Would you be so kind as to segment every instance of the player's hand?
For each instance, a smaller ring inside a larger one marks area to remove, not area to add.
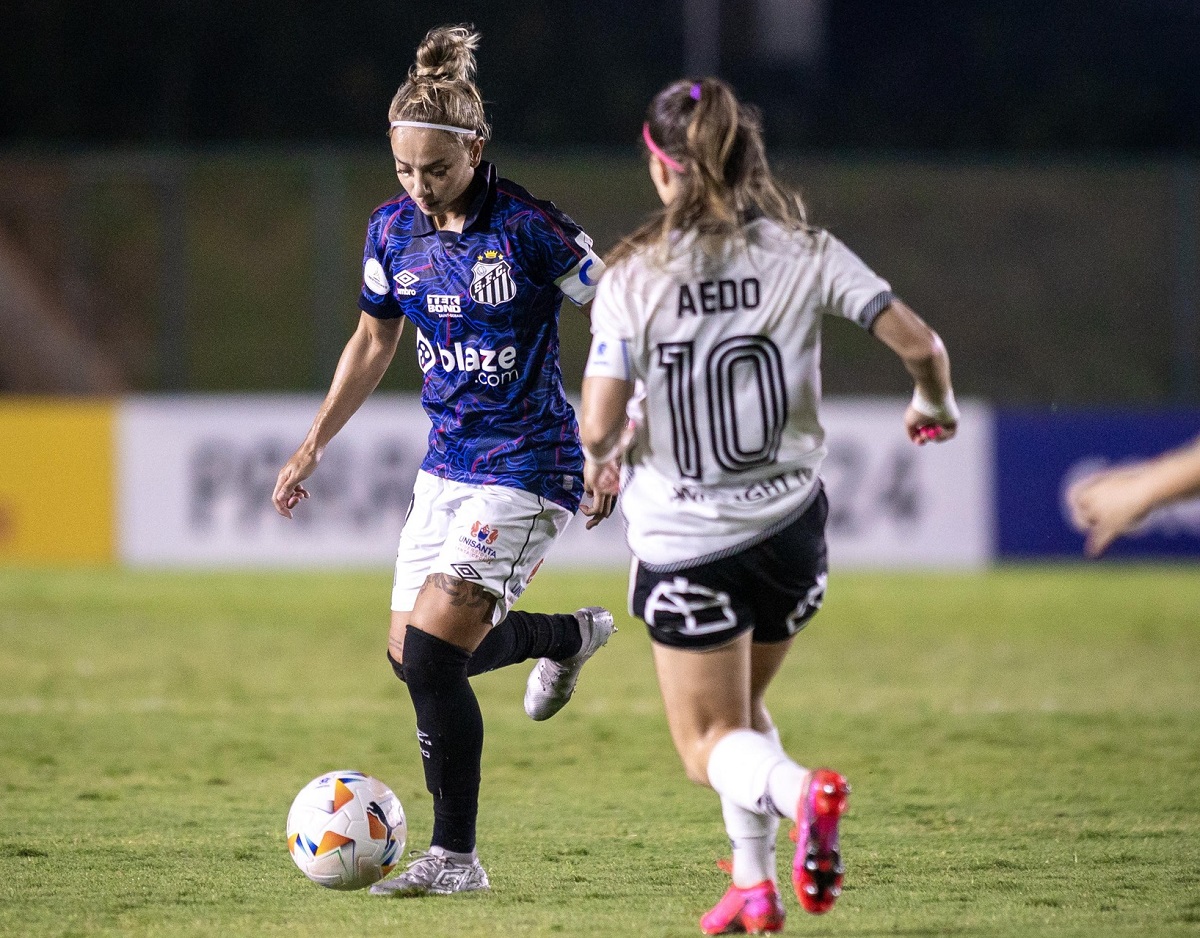
[[[1116,538],[1136,527],[1148,513],[1150,504],[1142,492],[1140,476],[1136,468],[1126,467],[1098,472],[1075,483],[1068,489],[1067,500],[1075,527],[1086,535],[1085,554],[1093,559],[1101,556]]]
[[[311,475],[319,461],[320,456],[302,448],[293,455],[281,470],[278,476],[272,498],[274,506],[278,513],[287,518],[292,518],[292,510],[303,500],[309,498],[310,494],[301,483]]]
[[[585,459],[584,472],[584,485],[585,493],[591,500],[590,505],[581,507],[582,512],[590,517],[586,526],[589,530],[611,515],[615,507],[619,489],[620,463],[619,457],[601,465],[590,459]]]
[[[933,442],[939,443],[948,441],[955,436],[957,429],[957,422],[940,422],[922,414],[910,406],[907,410],[905,416],[906,431],[911,441],[920,446]]]
[[[585,526],[588,531],[610,516],[615,509],[617,498],[616,494],[599,494],[585,489],[586,494],[590,497],[590,503],[581,504],[580,511],[589,518]]]

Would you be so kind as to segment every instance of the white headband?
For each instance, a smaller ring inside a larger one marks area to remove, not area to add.
[[[409,127],[431,129],[438,130],[467,135],[477,135],[477,130],[441,124],[418,121],[404,120],[390,121],[391,128],[400,127]]]

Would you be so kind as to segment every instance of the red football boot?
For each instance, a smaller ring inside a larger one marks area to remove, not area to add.
[[[703,933],[710,935],[741,933],[758,934],[778,932],[783,928],[786,912],[776,887],[771,881],[766,880],[759,884],[746,888],[731,886],[719,902],[700,919],[700,926]]]
[[[797,848],[793,864],[793,883],[800,905],[811,914],[823,914],[831,909],[841,892],[844,870],[840,856],[838,832],[839,819],[846,809],[850,786],[842,775],[830,769],[824,768],[813,771],[806,793],[802,795],[798,811]]]

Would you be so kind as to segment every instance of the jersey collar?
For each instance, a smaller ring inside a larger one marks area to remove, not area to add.
[[[494,164],[482,160],[475,171],[474,177],[470,185],[476,192],[471,202],[463,228],[464,234],[481,220],[485,221],[494,199],[497,185],[497,174]],[[439,230],[434,227],[429,217],[414,206],[411,231],[414,236],[422,236],[436,233]]]

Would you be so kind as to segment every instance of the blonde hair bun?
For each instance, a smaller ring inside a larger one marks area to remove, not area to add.
[[[454,81],[473,82],[476,70],[475,51],[480,43],[480,34],[469,25],[435,27],[428,32],[417,49],[415,64],[410,69],[409,76],[412,81],[425,80],[439,82]]]

